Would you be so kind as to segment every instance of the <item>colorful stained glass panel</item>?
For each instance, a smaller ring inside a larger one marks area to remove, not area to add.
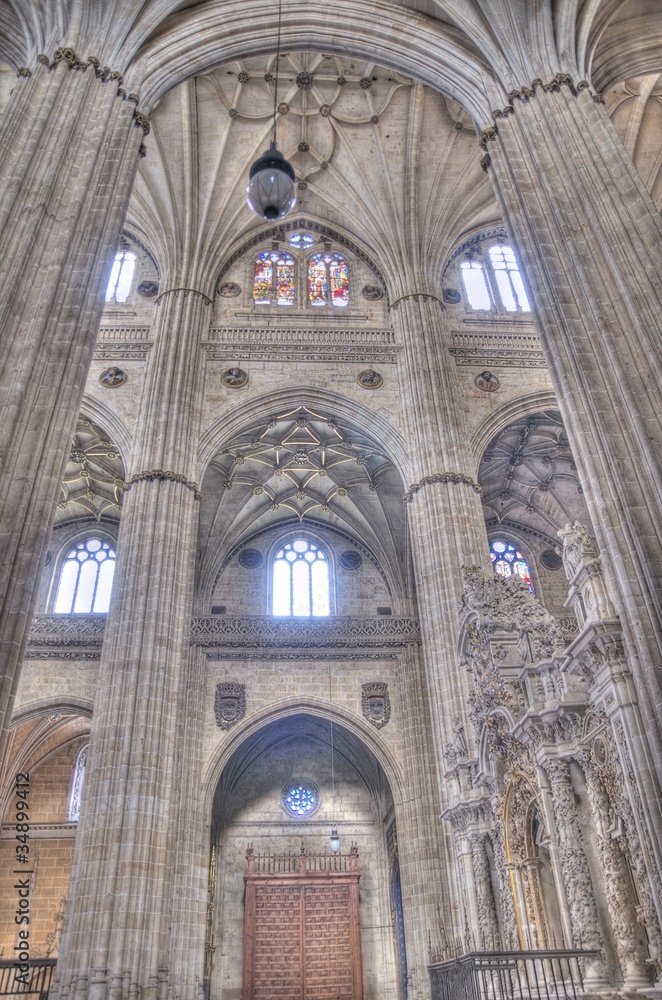
[[[309,301],[312,306],[325,306],[328,302],[329,291],[328,287],[327,266],[323,256],[319,254],[312,257],[309,263],[308,279]]]

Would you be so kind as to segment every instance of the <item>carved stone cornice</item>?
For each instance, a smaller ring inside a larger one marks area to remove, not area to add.
[[[465,474],[457,472],[447,472],[443,473],[438,473],[425,477],[417,483],[411,484],[403,497],[403,503],[411,503],[414,495],[426,486],[438,484],[442,484],[446,485],[451,484],[456,485],[461,484],[469,486],[472,490],[480,495],[482,491],[481,485]]]
[[[208,659],[254,658],[262,652],[273,651],[273,658],[288,660],[309,659],[343,659],[357,649],[357,658],[392,659],[394,650],[421,642],[419,619],[409,617],[358,617],[340,616],[321,619],[290,619],[265,616],[229,617],[223,615],[191,618],[191,645],[209,648]],[[30,634],[27,658],[95,658],[99,655],[106,625],[106,615],[57,615],[35,615]]]
[[[204,647],[269,648],[307,648],[315,650],[319,648],[399,648],[420,642],[420,624],[417,618],[385,616],[362,618],[340,616],[321,619],[278,618],[270,616],[249,616],[243,617],[212,616],[193,618],[191,624],[191,644]]]
[[[480,829],[486,834],[494,822],[494,815],[492,806],[489,800],[485,798],[470,800],[465,800],[450,807],[441,814],[441,818],[447,820],[456,831],[465,833],[471,830],[475,831]]]

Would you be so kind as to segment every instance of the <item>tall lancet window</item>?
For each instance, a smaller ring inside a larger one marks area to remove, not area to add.
[[[84,783],[89,748],[89,744],[85,744],[78,753],[74,764],[67,816],[68,822],[76,822],[79,820],[82,791]]]
[[[530,312],[531,308],[524,286],[522,278],[514,252],[510,246],[502,245],[495,245],[490,247],[489,252],[490,261],[503,305],[507,311],[517,311]]]
[[[470,260],[464,260],[460,267],[465,290],[470,307],[475,310],[491,310],[493,303],[484,267],[478,261]]]
[[[91,538],[80,542],[68,552],[61,569],[54,609],[55,614],[74,614],[108,613],[115,566],[115,551],[105,542],[98,538]]]
[[[346,307],[349,303],[349,278],[347,261],[339,254],[330,252],[314,254],[309,260],[308,273],[308,290],[310,306],[323,307],[330,304],[335,307]]]
[[[253,300],[256,305],[269,305],[275,302],[279,305],[294,305],[296,296],[295,283],[295,260],[290,254],[276,250],[260,253],[255,260],[253,291]]]
[[[325,553],[316,545],[304,538],[299,538],[285,544],[277,551],[273,564],[273,589],[272,612],[275,616],[321,617],[330,615],[329,564]]]
[[[121,251],[116,254],[112,267],[110,278],[106,293],[105,300],[124,303],[128,297],[130,292],[137,258],[135,253],[128,251]]]

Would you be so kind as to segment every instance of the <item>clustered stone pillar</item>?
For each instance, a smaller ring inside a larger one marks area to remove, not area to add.
[[[143,389],[139,422],[140,438],[135,442],[119,538],[115,588],[104,642],[86,778],[86,791],[76,843],[69,900],[57,976],[59,997],[124,999],[130,996],[161,997],[168,988],[177,837],[186,797],[193,764],[180,738],[181,716],[202,680],[189,651],[199,499],[195,476],[201,405],[200,340],[208,327],[210,297],[192,290],[164,292],[157,304],[153,351]],[[179,907],[193,906],[195,902],[181,894]],[[191,996],[195,984],[189,981],[185,993]],[[187,915],[178,912],[178,924]]]
[[[532,287],[539,335],[577,464],[592,523],[624,633],[657,774],[656,800],[661,803],[662,757],[662,534],[659,519],[662,496],[660,445],[662,438],[662,400],[659,375],[662,363],[662,219],[605,112],[585,86],[576,89],[569,77],[557,77],[544,87],[541,82],[510,95],[511,106],[496,114],[497,127],[484,133],[485,161]],[[654,831],[656,840],[662,843],[662,815],[658,804]]]
[[[441,303],[433,296],[406,293],[394,306],[392,316],[404,344],[405,373],[403,403],[411,451],[410,467],[413,481],[406,494],[419,614],[424,638],[422,649],[427,700],[433,739],[434,770],[439,780],[438,794],[443,804],[446,794],[443,777],[446,766],[443,755],[445,744],[453,739],[453,723],[458,718],[467,723],[468,682],[457,666],[457,608],[462,592],[462,566],[466,564],[488,564],[489,558],[479,488],[472,476],[474,462],[468,448],[468,434],[464,432],[457,387],[450,373],[442,336]],[[455,898],[454,905],[448,900],[449,937],[456,937],[464,933],[465,918]],[[447,866],[453,850],[449,830],[444,831]]]
[[[122,79],[97,74],[97,66],[78,63],[69,50],[59,50],[52,63],[43,55],[18,78],[4,117],[0,165],[0,282],[3,292],[0,307],[0,683],[0,743],[6,736],[36,595],[36,585],[45,554],[103,307],[105,286],[129,200],[146,119],[135,116],[136,106],[117,88]]]

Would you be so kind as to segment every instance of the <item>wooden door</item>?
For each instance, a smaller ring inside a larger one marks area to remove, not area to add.
[[[358,909],[358,852],[348,856],[321,856],[305,855],[283,858],[249,855],[246,882],[244,990],[243,1000],[362,1000],[362,988]]]

